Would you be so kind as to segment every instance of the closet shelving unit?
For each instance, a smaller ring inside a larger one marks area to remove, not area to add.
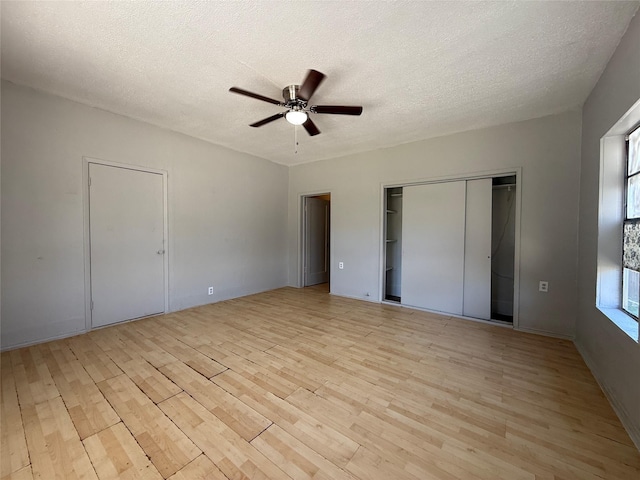
[[[400,302],[401,285],[401,243],[402,201],[402,187],[386,188],[385,193],[385,282],[384,288],[385,292],[384,299],[387,301]]]

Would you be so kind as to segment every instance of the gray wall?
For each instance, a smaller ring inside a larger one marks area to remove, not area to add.
[[[578,318],[576,329],[576,344],[622,419],[635,442],[640,448],[640,346],[616,326],[595,307],[598,224],[598,195],[599,189],[600,139],[640,98],[640,16],[636,15],[603,74],[583,107],[581,188],[580,203],[579,293]]]
[[[2,228],[2,306],[1,341],[4,348],[83,331],[85,323],[82,157],[87,156],[109,161],[144,166],[168,171],[169,213],[169,266],[170,310],[174,311],[197,305],[280,287],[287,283],[286,248],[288,169],[268,161],[226,149],[186,136],[40,92],[2,82],[2,183],[1,188]],[[215,295],[207,296],[208,285],[214,285]]]
[[[522,201],[521,216],[520,329],[570,337],[574,334],[577,298],[577,222],[578,214],[581,116],[579,112],[568,113],[417,142],[386,149],[292,167],[290,172],[289,201],[289,283],[298,286],[299,195],[319,191],[332,191],[332,249],[331,292],[340,295],[377,300],[379,296],[382,191],[381,183],[407,182],[453,175],[463,176],[476,172],[522,167]],[[549,280],[549,293],[538,293],[539,280]],[[344,271],[337,268],[337,261],[345,262]]]

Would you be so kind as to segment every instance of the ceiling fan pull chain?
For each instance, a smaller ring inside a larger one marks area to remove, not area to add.
[[[294,125],[294,154],[297,154],[298,152],[297,148],[298,146],[297,134],[298,130],[298,126],[296,125]]]

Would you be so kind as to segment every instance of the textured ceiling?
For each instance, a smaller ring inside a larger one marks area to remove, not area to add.
[[[153,2],[1,2],[2,74],[3,78],[187,134],[277,162],[290,165],[375,149],[445,134],[542,116],[581,106],[603,70],[640,3],[636,2],[420,2],[301,1]],[[256,129],[247,125],[283,110],[279,107],[227,92],[232,85],[279,99],[284,86],[301,82],[310,67],[328,75],[310,103],[364,105],[362,117],[316,115],[312,118],[323,134],[311,138],[298,126],[299,153],[294,154],[294,127],[283,119]]]

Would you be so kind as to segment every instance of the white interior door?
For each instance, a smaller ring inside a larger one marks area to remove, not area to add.
[[[463,316],[491,320],[491,246],[492,224],[492,178],[470,180],[466,182],[466,219],[464,265],[464,291]]]
[[[91,163],[89,167],[90,186],[89,194],[91,287],[92,310],[91,314],[92,326],[96,327],[145,316],[164,312],[164,214],[163,177],[159,174],[117,167]]]
[[[458,181],[405,187],[403,191],[403,227],[402,289],[401,304],[455,314],[462,314],[463,303],[464,251],[465,209],[465,181]]]
[[[305,197],[305,254],[304,277],[304,285],[309,286],[329,282],[329,228],[330,202],[321,198],[315,197]]]

